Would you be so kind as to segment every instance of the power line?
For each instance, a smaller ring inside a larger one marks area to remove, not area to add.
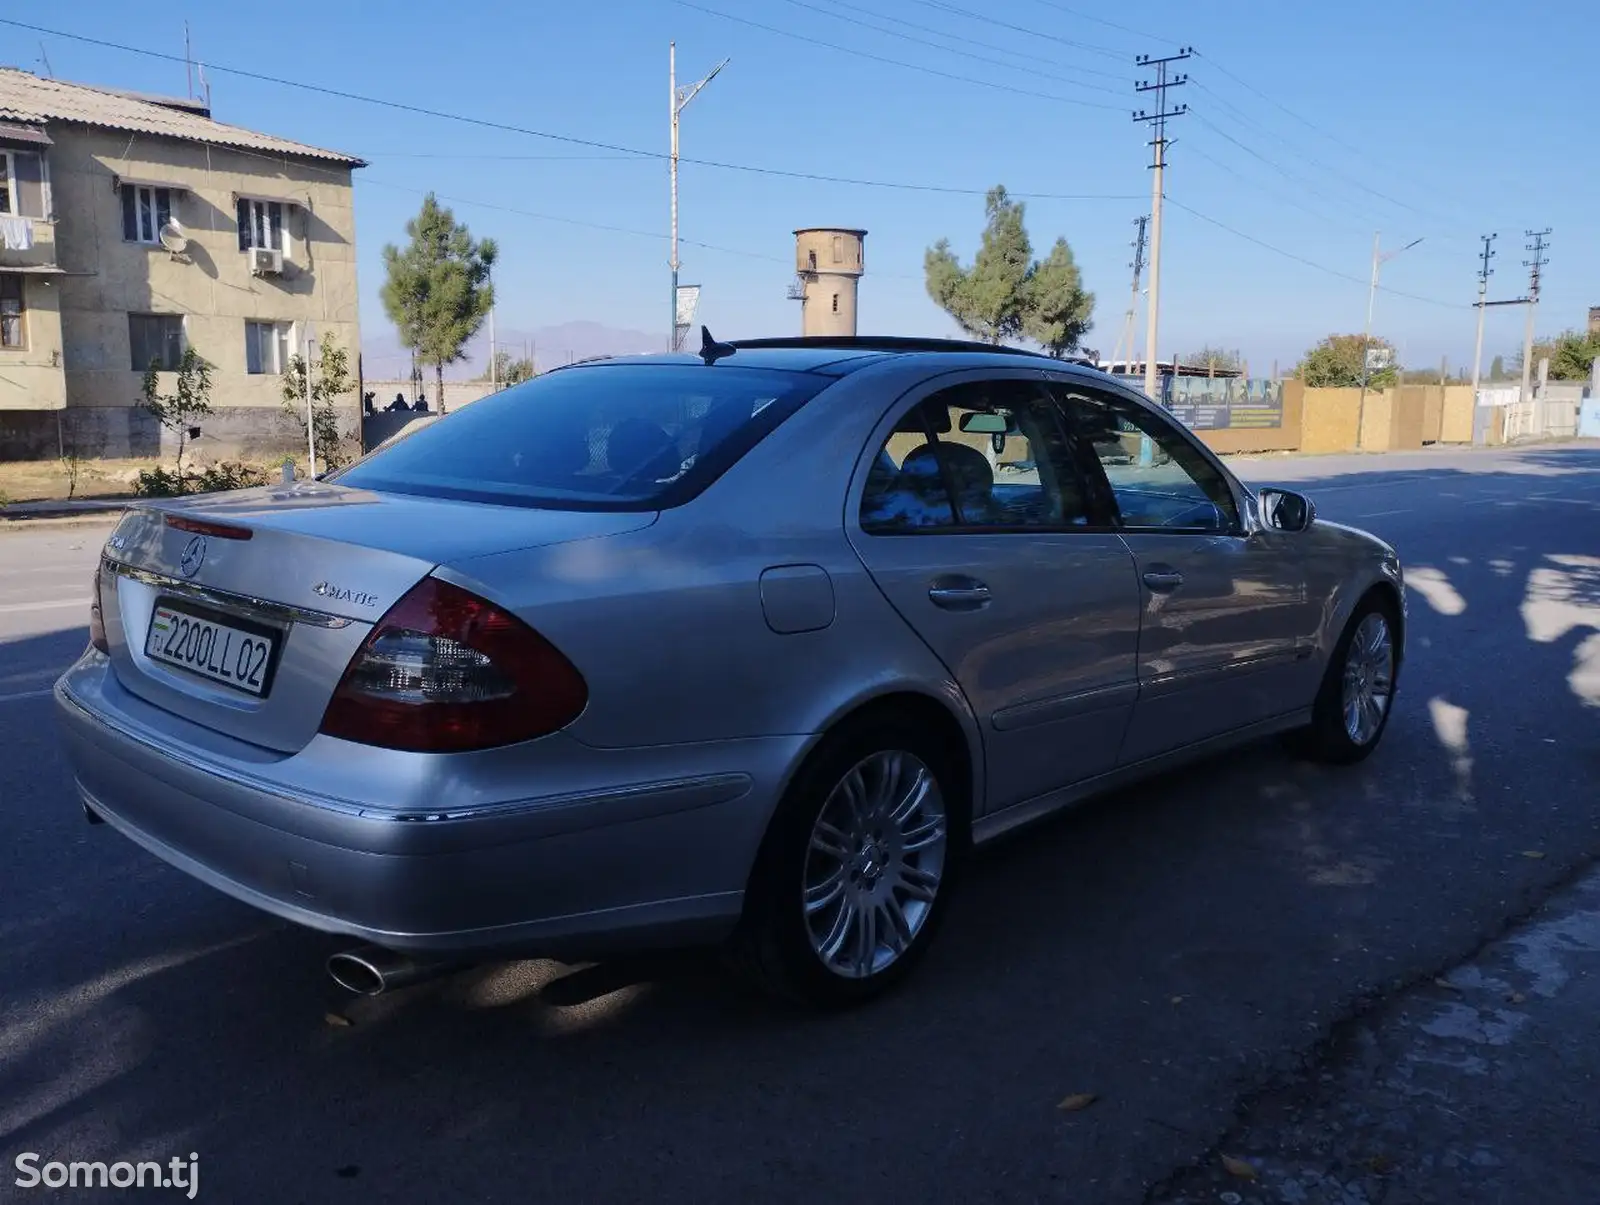
[[[925,24],[892,15],[842,0],[822,0],[832,7],[866,15],[968,46],[975,46],[1005,54],[1011,61],[1019,59],[1051,66],[1058,65],[1059,59],[1020,51],[994,42],[985,41],[963,34],[949,33],[929,27]],[[1123,78],[1110,73],[1077,68],[1078,73],[1119,79]]]
[[[1050,9],[1143,39],[1150,40],[1156,36],[1147,31],[1142,31],[1077,10],[1053,0],[1034,0],[1034,2]]]
[[[1320,126],[1287,107],[1275,97],[1261,90],[1228,69],[1212,57],[1202,55],[1215,69],[1235,83],[1272,105],[1323,137],[1353,153],[1364,158],[1368,156],[1370,152],[1354,146],[1327,131]]]
[[[500,152],[426,152],[381,150],[383,151],[362,151],[363,157],[368,160],[403,158],[450,160],[527,161],[604,162],[649,162],[648,157],[641,154],[578,155],[550,154],[512,154]]]
[[[1280,203],[1300,210],[1332,228],[1365,234],[1365,228],[1344,223],[1305,203],[1289,192],[1253,180],[1246,182],[1251,191],[1258,191]],[[1194,143],[1186,140],[1184,154],[1198,156],[1226,172],[1237,175],[1237,167],[1210,154]]]
[[[668,153],[547,131],[498,120],[435,109],[413,103],[374,96],[240,68],[207,64],[209,71],[432,118],[614,153],[627,157],[666,161]],[[975,196],[986,196],[987,189],[868,179],[687,157],[679,162],[708,168],[805,181],[906,191]],[[0,16],[0,25],[15,27],[69,40],[170,62],[183,62],[182,56],[40,26]],[[1117,200],[1139,199],[1126,194],[1015,193],[1019,199],[1062,201]]]
[[[1168,203],[1213,226],[1273,253],[1334,277],[1365,286],[1369,284],[1368,280],[1327,266],[1264,241],[1197,210],[1173,198],[1166,198]],[[1380,285],[1378,291],[1404,298],[1449,309],[1467,308],[1459,304],[1397,290]]]
[[[1033,38],[1039,38],[1082,51],[1101,55],[1121,61],[1126,61],[1126,52],[1094,44],[1082,42],[1029,27],[1012,24],[986,13],[977,12],[949,3],[945,0],[912,0],[918,5],[1009,30]],[[1083,67],[1083,73],[1102,74],[1114,79],[1123,80],[1127,78],[1125,73],[1095,72]]]
[[[1293,172],[1221,128],[1202,114],[1196,113],[1194,118],[1217,135],[1291,180],[1315,191],[1319,189],[1319,184]],[[1320,170],[1326,174],[1345,181],[1357,188],[1392,205],[1425,217],[1431,216],[1437,218],[1437,214],[1430,214],[1426,211],[1371,188],[1359,180],[1324,165]]]
[[[1016,62],[977,54],[967,49],[956,49],[925,38],[897,31],[856,17],[834,12],[803,0],[784,0],[785,3],[822,15],[836,21],[842,21],[892,37],[980,62],[1016,71]],[[1073,87],[1109,95],[1118,95],[1118,91],[1104,85],[1084,83],[1056,73],[1034,69],[1033,75]],[[850,10],[853,6],[840,4],[838,7]],[[956,35],[943,35],[950,38]]]
[[[884,56],[777,27],[701,5],[690,0],[674,0],[679,6],[777,35],[879,63],[1008,93],[1084,107],[1114,110],[1120,106],[1056,95],[949,72]]]

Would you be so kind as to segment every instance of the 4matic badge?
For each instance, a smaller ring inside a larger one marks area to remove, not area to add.
[[[319,582],[312,587],[313,593],[329,601],[348,602],[367,607],[374,607],[378,601],[377,595],[341,586],[325,580]]]

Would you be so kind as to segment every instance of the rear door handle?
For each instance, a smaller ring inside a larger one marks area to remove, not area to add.
[[[1181,586],[1184,579],[1181,573],[1173,569],[1154,569],[1143,573],[1143,580],[1147,587],[1154,592],[1163,593],[1172,591]]]
[[[982,609],[991,601],[991,592],[986,583],[969,578],[939,581],[928,590],[928,597],[935,605],[947,610],[964,611]]]

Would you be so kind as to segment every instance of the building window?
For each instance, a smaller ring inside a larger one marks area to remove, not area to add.
[[[284,226],[284,202],[240,198],[237,203],[237,212],[239,247],[242,252],[257,248],[288,253],[288,238]]]
[[[183,349],[183,319],[181,315],[161,314],[129,314],[129,331],[132,369],[141,373],[147,371],[152,365],[161,370],[174,371],[180,367]]]
[[[839,309],[839,294],[835,293],[832,296],[832,313],[838,313]]]
[[[123,237],[126,242],[149,244],[159,243],[161,229],[171,218],[172,205],[170,188],[124,184],[121,189]]]
[[[835,235],[832,240],[832,258],[834,263],[838,264],[844,262],[843,246],[843,236]]]
[[[245,325],[247,372],[251,374],[281,374],[287,370],[291,354],[292,325],[287,323],[247,321]]]
[[[13,216],[46,219],[44,161],[42,154],[32,152],[0,148],[0,216]]]
[[[26,328],[24,318],[24,278],[17,274],[0,274],[0,348],[19,350],[26,348]]]
[[[817,253],[815,249],[808,250],[808,263],[810,270],[814,271],[818,268]]]

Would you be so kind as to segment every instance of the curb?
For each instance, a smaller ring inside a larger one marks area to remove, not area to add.
[[[0,531],[38,526],[47,527],[86,525],[115,520],[124,508],[118,507],[67,510],[54,508],[47,510],[11,513],[0,509]]]

